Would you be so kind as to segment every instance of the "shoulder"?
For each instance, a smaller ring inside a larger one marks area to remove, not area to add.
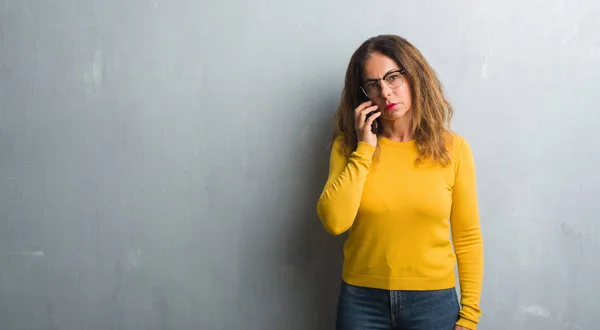
[[[465,137],[457,133],[453,132],[449,134],[447,140],[447,147],[450,152],[454,154],[455,153],[460,152],[463,148],[467,148],[469,147],[469,143]]]
[[[452,158],[455,161],[465,157],[470,158],[472,157],[472,152],[471,147],[468,140],[463,136],[457,133],[452,132],[449,135],[447,144]]]
[[[343,141],[343,135],[339,134],[338,135],[337,134],[333,140],[333,144],[336,145],[341,145],[341,144]]]
[[[334,137],[331,142],[331,151],[334,152],[338,153],[342,151],[343,141],[343,137],[342,135],[338,135]]]
[[[343,135],[337,135],[331,140],[330,141],[330,149],[331,157],[340,158],[345,158],[345,152],[344,139]]]

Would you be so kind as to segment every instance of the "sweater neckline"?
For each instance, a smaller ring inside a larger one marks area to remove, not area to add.
[[[416,145],[416,139],[414,139],[407,141],[399,142],[401,141],[393,141],[383,136],[380,136],[379,139],[380,143],[384,145],[396,146],[401,147],[412,147]]]

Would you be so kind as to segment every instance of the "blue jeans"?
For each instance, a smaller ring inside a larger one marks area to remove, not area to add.
[[[337,309],[336,330],[377,330],[381,329],[392,330],[453,330],[458,317],[459,309],[459,304],[455,288],[447,289],[423,291],[393,291],[355,286],[342,282]]]

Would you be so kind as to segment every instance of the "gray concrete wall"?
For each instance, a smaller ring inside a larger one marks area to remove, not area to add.
[[[470,140],[477,160],[486,263],[481,329],[575,330],[600,328],[600,221],[600,174],[600,130],[600,3],[596,1],[226,1],[0,0],[0,322],[6,330],[145,329],[332,329],[342,256],[342,237],[328,237],[316,217],[315,204],[327,174],[329,123],[340,95],[344,71],[352,51],[367,37],[382,33],[402,34],[417,45],[436,68],[456,109],[454,129]]]

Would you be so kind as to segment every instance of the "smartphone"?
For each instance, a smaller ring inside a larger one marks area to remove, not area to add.
[[[371,129],[374,134],[377,134],[378,126],[378,124],[379,118],[376,118],[371,125]],[[372,115],[378,112],[379,112],[379,110],[375,110],[375,111],[368,113],[366,117],[366,121]]]
[[[374,134],[378,134],[377,133],[379,126],[379,118],[376,118],[373,122],[371,126],[371,129]],[[365,121],[372,115],[380,111],[381,110],[376,110],[367,114]],[[368,101],[370,99],[363,94],[362,98],[361,103]]]

